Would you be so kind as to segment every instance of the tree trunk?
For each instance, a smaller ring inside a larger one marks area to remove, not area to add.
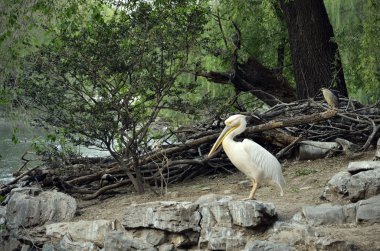
[[[296,82],[297,99],[304,99],[310,97],[315,97],[320,91],[321,87],[333,88],[339,91],[341,95],[346,96],[348,95],[342,66],[337,45],[334,41],[334,34],[324,5],[323,0],[291,0],[293,1],[280,0],[281,5],[287,25],[290,46],[293,66]]]

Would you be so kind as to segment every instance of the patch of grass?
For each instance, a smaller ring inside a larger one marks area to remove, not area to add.
[[[298,188],[292,188],[291,187],[290,192],[295,193],[301,192],[300,191],[300,189]]]
[[[310,169],[306,168],[306,169],[297,170],[295,173],[296,176],[303,176],[315,173],[318,171],[314,169]]]

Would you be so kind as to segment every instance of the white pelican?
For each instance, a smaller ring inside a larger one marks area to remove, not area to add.
[[[234,141],[234,137],[242,133],[246,130],[246,117],[243,115],[234,115],[225,120],[226,126],[220,135],[210,151],[209,158],[222,144],[224,150],[228,157],[235,167],[248,176],[252,181],[252,189],[249,195],[248,199],[254,199],[255,193],[259,184],[266,182],[272,182],[278,185],[281,191],[281,196],[283,196],[283,186],[285,185],[285,181],[282,172],[281,164],[279,162],[273,155],[260,145],[249,139],[245,139],[241,142]]]

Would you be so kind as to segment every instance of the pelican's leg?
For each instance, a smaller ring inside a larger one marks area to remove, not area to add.
[[[248,198],[249,200],[253,200],[255,195],[255,193],[257,189],[258,183],[254,180],[252,180],[252,189]]]

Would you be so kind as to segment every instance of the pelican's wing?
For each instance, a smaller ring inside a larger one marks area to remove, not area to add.
[[[255,142],[247,139],[246,138],[243,142],[243,147],[245,151],[249,156],[251,163],[263,171],[264,177],[265,179],[272,180],[281,185],[285,184],[284,178],[283,178],[281,165],[275,156],[274,156],[264,148]]]

